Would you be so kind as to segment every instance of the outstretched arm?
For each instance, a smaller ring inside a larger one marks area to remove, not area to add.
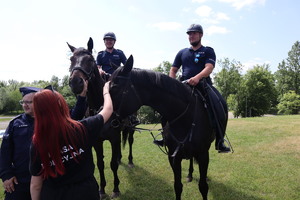
[[[109,83],[111,82],[106,82],[103,88],[103,92],[104,102],[103,108],[100,112],[99,115],[100,113],[103,117],[104,121],[104,123],[106,123],[108,119],[109,119],[112,114],[113,110],[113,106],[111,98],[109,91]]]

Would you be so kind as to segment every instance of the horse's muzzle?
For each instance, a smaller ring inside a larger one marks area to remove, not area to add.
[[[81,78],[79,77],[75,77],[69,80],[69,85],[71,89],[74,94],[79,94],[83,91],[84,85],[83,81],[85,81]]]

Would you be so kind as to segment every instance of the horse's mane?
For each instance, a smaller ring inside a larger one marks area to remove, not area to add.
[[[160,90],[164,92],[164,93],[168,93],[172,95],[175,98],[179,98],[188,99],[191,95],[191,88],[187,85],[182,83],[176,79],[170,77],[160,72],[154,72],[156,71],[142,69],[134,68],[131,72],[131,80],[133,84],[138,86],[152,88],[156,90]],[[117,70],[122,70],[120,66]]]

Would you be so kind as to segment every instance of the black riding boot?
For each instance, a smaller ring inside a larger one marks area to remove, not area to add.
[[[232,150],[224,144],[224,139],[222,139],[218,141],[216,139],[215,148],[216,146],[216,150],[218,150],[218,153],[228,153]]]

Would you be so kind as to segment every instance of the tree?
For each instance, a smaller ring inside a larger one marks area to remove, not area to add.
[[[239,62],[234,60],[230,61],[228,58],[224,58],[224,60],[218,60],[218,64],[221,68],[221,71],[215,74],[214,77],[214,82],[215,86],[222,95],[223,96],[225,100],[227,100],[230,94],[237,94],[238,89],[240,85],[242,74],[241,76],[242,64]]]
[[[154,71],[164,73],[164,74],[169,75],[169,72],[172,66],[172,64],[168,61],[164,61],[160,64],[158,64],[160,65],[152,70]],[[176,77],[178,80],[180,76],[182,71],[181,69],[181,67],[176,75]]]
[[[299,41],[296,41],[292,48],[288,53],[288,57],[285,62],[284,60],[279,64],[277,72],[275,73],[276,81],[277,79],[276,87],[279,92],[281,98],[285,93],[287,93],[291,90],[295,91],[296,94],[300,94],[300,45]]]
[[[159,65],[159,66],[153,69],[153,71],[160,72],[165,74],[168,75],[171,67],[172,66],[170,62],[168,61],[164,61],[160,64]]]
[[[245,75],[242,81],[237,94],[236,99],[238,105],[235,111],[235,116],[242,115],[242,117],[246,117],[261,116],[269,111],[273,103],[274,99],[277,99],[276,93],[275,86],[274,76],[272,74],[269,70],[269,65],[261,65],[263,66],[256,65],[253,69],[248,71]]]
[[[294,91],[288,91],[290,92],[286,93],[281,97],[280,102],[277,107],[278,107],[278,114],[298,114],[300,110],[300,95],[296,94],[296,92]]]

